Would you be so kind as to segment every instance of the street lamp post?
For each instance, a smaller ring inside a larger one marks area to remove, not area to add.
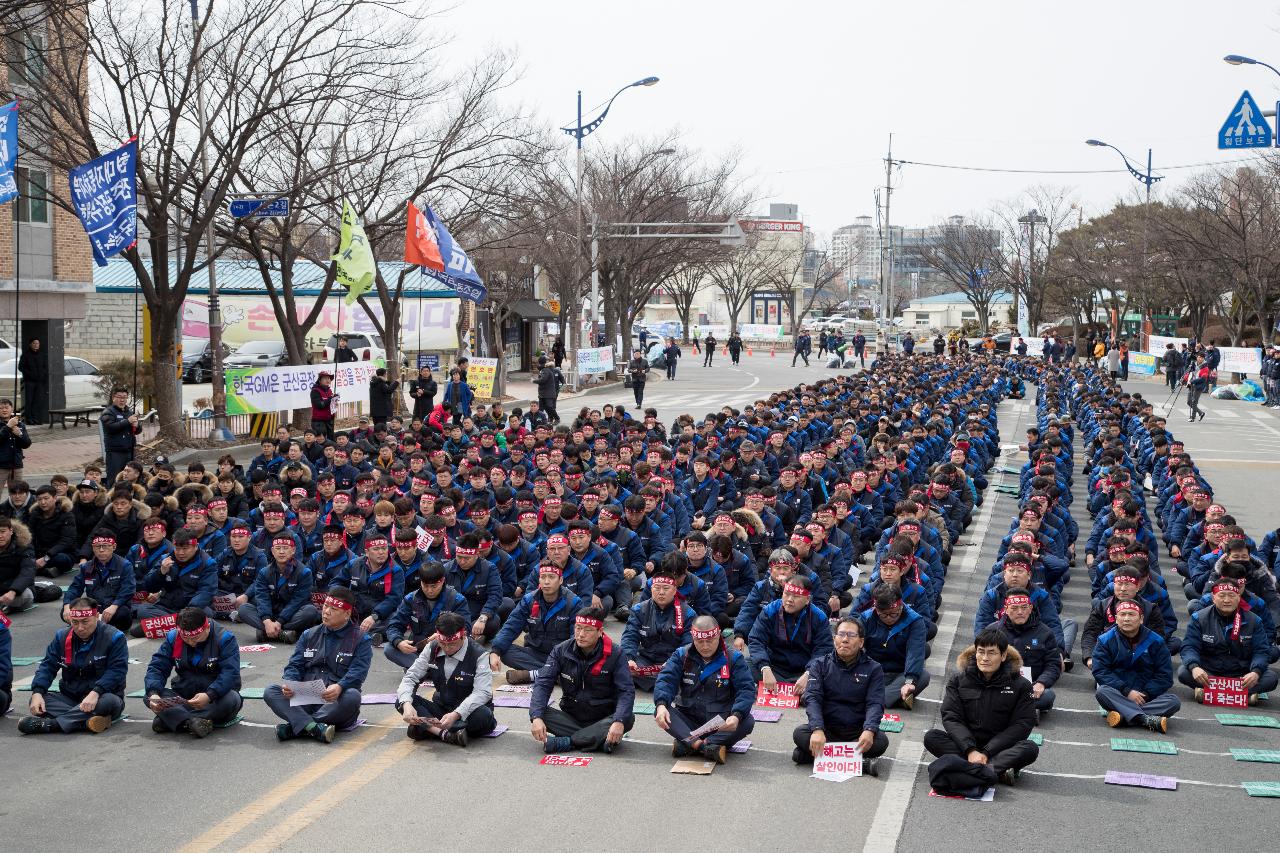
[[[577,241],[574,272],[575,290],[581,284],[581,267],[583,239],[583,139],[597,129],[605,119],[613,102],[623,92],[630,88],[654,86],[660,79],[655,76],[648,76],[622,87],[610,98],[599,115],[584,125],[583,121],[581,89],[577,93],[577,117],[575,125],[561,128],[563,132],[575,138],[576,144],[576,229]],[[596,318],[600,316],[598,289],[593,278],[590,334],[594,337]],[[577,336],[571,327],[569,339],[575,376],[575,388],[578,382],[576,352],[573,342]]]
[[[1016,322],[1019,334],[1024,336],[1031,334],[1029,323],[1029,300],[1033,285],[1034,256],[1035,240],[1035,225],[1040,224],[1047,224],[1047,218],[1039,213],[1037,209],[1032,209],[1029,213],[1019,218],[1018,222],[1028,229],[1028,262],[1025,279],[1025,287],[1026,291],[1020,303],[1016,287],[1014,291],[1014,306]]]
[[[1164,177],[1152,175],[1152,149],[1148,149],[1147,165],[1145,172],[1141,171],[1134,166],[1123,152],[1116,147],[1098,139],[1087,139],[1086,144],[1090,146],[1111,148],[1121,156],[1127,169],[1137,180],[1145,185],[1145,198],[1142,234],[1142,261],[1143,283],[1145,288],[1147,277],[1147,265],[1150,199],[1152,185]],[[1120,317],[1116,316],[1113,322],[1112,336],[1117,339],[1119,330]]]

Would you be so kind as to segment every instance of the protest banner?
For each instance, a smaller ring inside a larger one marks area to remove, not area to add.
[[[477,398],[492,398],[498,363],[496,358],[473,357],[469,361],[469,367],[467,373],[467,380]]]
[[[765,707],[783,709],[794,709],[799,707],[799,697],[795,695],[794,684],[779,682],[775,691],[768,690],[762,682],[758,686],[756,704]]]
[[[812,777],[828,781],[842,781],[863,775],[862,753],[855,742],[830,742],[823,745],[822,755],[814,761]]]
[[[149,639],[158,639],[164,637],[168,630],[177,627],[177,614],[169,614],[164,616],[142,618],[140,622],[145,637]]]
[[[612,347],[577,349],[577,363],[579,373],[585,375],[606,373],[614,368],[613,351]]]
[[[1241,678],[1210,676],[1204,689],[1203,700],[1205,705],[1246,708],[1248,704],[1248,693]]]
[[[225,375],[228,414],[270,413],[295,409],[309,409],[311,405],[310,392],[322,370],[334,375],[332,387],[342,403],[361,403],[368,407],[370,382],[382,362],[341,363],[336,368],[332,365],[309,365],[266,368],[234,368],[226,370]]]

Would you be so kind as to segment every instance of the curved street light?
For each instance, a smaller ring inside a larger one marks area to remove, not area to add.
[[[600,127],[617,97],[630,88],[641,87],[650,87],[659,82],[658,76],[647,76],[620,88],[606,103],[600,114],[584,125],[582,118],[582,90],[577,91],[577,119],[575,125],[561,128],[563,132],[573,137],[576,142],[576,200],[577,212],[576,216],[578,253],[575,265],[575,281],[581,282],[581,266],[583,238],[583,162],[582,155],[583,139]],[[598,306],[593,303],[591,311],[594,316],[598,311]],[[593,336],[595,329],[595,318],[593,315],[591,331]],[[576,348],[573,348],[574,355],[573,359],[576,374]],[[571,333],[569,340],[571,345],[574,339]],[[575,376],[575,388],[580,377]],[[565,305],[572,304],[567,299]]]
[[[1241,55],[1230,54],[1222,58],[1226,63],[1237,66],[1242,65],[1258,65],[1269,69],[1280,76],[1280,70],[1273,66],[1265,62]]]

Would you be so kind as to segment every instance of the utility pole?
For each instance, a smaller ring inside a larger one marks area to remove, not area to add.
[[[885,159],[886,167],[883,230],[885,242],[883,249],[886,254],[882,269],[881,294],[881,316],[885,324],[885,346],[888,347],[888,336],[892,328],[892,314],[894,303],[894,252],[891,221],[892,169],[899,163],[892,158],[892,135],[890,133],[888,151]]]

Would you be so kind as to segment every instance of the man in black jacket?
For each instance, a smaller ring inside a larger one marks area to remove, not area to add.
[[[545,753],[552,754],[574,750],[611,752],[634,724],[634,706],[635,691],[628,666],[620,645],[615,645],[603,629],[606,610],[589,606],[576,614],[573,637],[554,647],[545,664],[536,673],[530,709],[531,735],[544,746]],[[559,710],[550,706],[551,692],[558,683],[563,693]]]
[[[34,603],[33,583],[35,578],[35,564],[33,552],[30,546],[30,532],[22,523],[6,517],[0,517],[0,613],[9,615],[29,609]]]
[[[887,751],[888,739],[879,727],[883,714],[884,674],[881,665],[862,652],[865,640],[863,623],[857,617],[845,616],[836,625],[834,651],[809,663],[807,670],[809,678],[802,696],[808,722],[793,729],[794,747],[792,758],[798,764],[810,764],[821,755],[826,743],[856,741],[863,758],[864,774],[876,776],[874,759]]]
[[[22,480],[24,461],[23,451],[31,447],[31,440],[23,423],[15,414],[12,401],[6,398],[0,400],[0,487],[6,487],[15,482]]]
[[[393,401],[400,384],[398,381],[388,381],[386,368],[377,368],[374,378],[370,380],[370,413],[375,429],[384,428],[387,420],[392,416],[394,408]]]
[[[123,387],[115,387],[111,394],[111,404],[105,408],[100,417],[100,422],[104,438],[106,470],[105,481],[108,485],[114,484],[117,473],[128,463],[133,460],[137,441],[136,436],[142,432],[138,417],[128,405],[129,391]]]
[[[1027,738],[1037,722],[1031,684],[1019,674],[1023,659],[998,627],[988,626],[975,638],[975,644],[961,653],[957,662],[958,672],[948,680],[941,711],[944,728],[929,730],[924,737],[925,748],[940,759],[960,758],[961,762],[947,761],[946,765],[956,764],[953,770],[989,786],[998,780],[1013,785],[1019,771],[1034,762],[1038,755],[1038,746]],[[935,779],[935,767],[930,765],[930,778]]]
[[[71,511],[71,502],[65,498],[58,498],[52,486],[44,485],[36,489],[35,507],[28,513],[27,524],[31,532],[37,571],[45,576],[54,577],[70,570],[77,555],[76,526]]]
[[[540,408],[546,413],[551,423],[558,423],[560,419],[556,411],[556,403],[561,381],[559,370],[548,365],[544,355],[538,359],[539,372],[535,380]]]

